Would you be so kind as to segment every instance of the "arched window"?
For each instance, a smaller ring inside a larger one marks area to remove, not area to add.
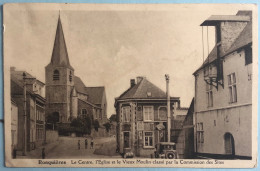
[[[58,70],[55,70],[53,74],[53,80],[59,80],[60,75]]]
[[[70,83],[72,80],[72,72],[70,70],[69,79]]]

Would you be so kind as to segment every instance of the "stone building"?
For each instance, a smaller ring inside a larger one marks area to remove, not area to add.
[[[127,90],[117,98],[115,99],[115,103],[117,122],[117,145],[120,153],[124,154],[127,152],[133,152],[137,156],[150,157],[151,154],[154,154],[155,146],[158,142],[163,142],[167,141],[167,102],[166,93],[153,84],[144,77],[137,77],[137,81],[135,84],[135,79],[130,79],[130,88]],[[170,97],[170,104],[171,118],[173,118],[173,104],[177,107],[180,106],[180,102],[179,97]]]
[[[195,111],[194,115],[195,127],[195,150],[199,156],[207,156],[213,158],[243,158],[250,159],[252,155],[252,67],[252,30],[251,11],[238,11],[237,15],[225,16],[212,16],[203,22],[200,26],[214,26],[216,31],[216,44],[201,67],[194,72],[195,82]]]
[[[97,120],[102,123],[107,121],[105,87],[86,87],[80,78],[74,75],[74,68],[70,64],[64,35],[61,21],[59,16],[57,27],[51,59],[50,63],[45,67],[46,89],[46,116],[55,115],[58,119],[58,123],[70,123],[73,118],[77,118],[79,116],[89,115],[92,118]]]
[[[17,150],[23,150],[25,147],[24,143],[26,143],[26,151],[30,151],[43,144],[45,139],[45,99],[43,96],[44,83],[40,81],[25,71],[16,71],[13,66],[11,69],[11,96],[13,104],[17,105],[18,115],[18,126],[17,131],[18,135],[17,142]],[[15,130],[15,126],[14,122],[15,118],[15,115],[11,115],[13,116],[12,121],[12,131]],[[26,110],[26,133],[25,131],[25,127],[24,106]],[[26,84],[26,108],[24,102],[25,98],[24,89]],[[14,109],[15,111],[15,108],[12,104],[12,113]]]
[[[187,112],[185,116],[185,118],[183,122],[182,121],[181,129],[178,135],[176,148],[178,155],[180,159],[190,159],[195,157],[194,150],[194,125],[193,121],[194,109],[194,99],[193,99]]]

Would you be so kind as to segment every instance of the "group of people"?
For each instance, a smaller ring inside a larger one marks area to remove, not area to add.
[[[90,144],[90,149],[93,149],[94,147],[94,141],[92,136]],[[88,149],[88,139],[85,139],[85,149]],[[81,146],[80,140],[78,140],[78,150],[80,150],[80,144]]]

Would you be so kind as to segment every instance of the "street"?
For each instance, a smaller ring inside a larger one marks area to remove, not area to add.
[[[48,159],[70,159],[75,158],[73,159],[81,158],[79,159],[88,158],[94,159],[96,158],[100,159],[101,158],[121,158],[120,154],[115,153],[116,149],[115,145],[116,143],[115,137],[98,137],[94,139],[94,145],[93,149],[90,149],[90,146],[91,138],[88,138],[88,146],[86,150],[85,147],[85,139],[87,138],[81,137],[59,137],[58,141],[38,148],[32,151],[27,153],[27,156],[20,156],[17,158],[28,158],[41,159],[42,149],[44,146],[45,150],[45,158]],[[80,140],[80,149],[78,149],[78,140]],[[112,152],[110,153],[106,153],[108,150]],[[97,153],[94,151],[98,151]]]

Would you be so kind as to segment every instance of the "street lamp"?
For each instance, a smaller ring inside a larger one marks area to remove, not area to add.
[[[23,144],[24,148],[23,146],[23,153],[22,153],[24,157],[26,155],[27,145],[27,121],[26,106],[26,74],[24,71],[23,75],[24,91],[23,93],[24,97],[24,131]]]
[[[170,140],[171,134],[171,123],[170,108],[170,101],[169,86],[169,81],[170,79],[168,74],[165,74],[166,84],[166,88],[167,104],[167,129],[168,135],[167,133],[168,137],[167,138],[168,142],[172,141]]]

